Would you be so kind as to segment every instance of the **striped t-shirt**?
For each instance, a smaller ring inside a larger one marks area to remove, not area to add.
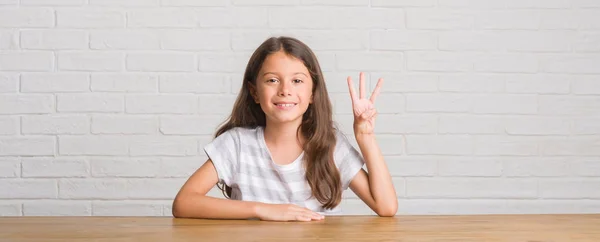
[[[286,165],[279,165],[273,162],[264,138],[264,128],[260,126],[256,128],[233,128],[222,134],[204,147],[204,151],[214,164],[218,175],[219,182],[232,187],[231,199],[249,201],[278,204],[294,204],[328,215],[341,214],[340,206],[327,210],[323,209],[317,199],[311,196],[311,189],[305,178],[305,170],[302,164],[304,152],[291,163]],[[351,180],[363,166],[364,160],[360,154],[340,131],[336,131],[337,141],[334,150],[334,159],[341,177],[342,191],[347,189]]]

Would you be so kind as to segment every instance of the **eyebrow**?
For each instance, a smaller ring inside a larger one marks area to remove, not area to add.
[[[271,72],[267,72],[262,75],[264,76],[268,74],[269,74],[277,75],[279,73]],[[295,73],[294,74],[294,75],[299,74],[301,74],[307,77],[309,76],[302,72],[297,72]]]

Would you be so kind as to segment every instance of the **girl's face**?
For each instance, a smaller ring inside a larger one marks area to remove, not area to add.
[[[298,125],[302,120],[302,116],[308,108],[309,104],[312,103],[312,94],[313,82],[308,70],[301,60],[289,55],[282,51],[279,51],[267,56],[257,77],[255,90],[251,86],[251,92],[255,102],[259,103],[266,116],[267,121],[280,123],[289,122],[298,122]]]

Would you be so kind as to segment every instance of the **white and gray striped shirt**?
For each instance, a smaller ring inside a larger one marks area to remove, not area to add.
[[[264,138],[264,128],[260,126],[254,129],[237,127],[229,130],[216,138],[204,147],[204,151],[214,164],[218,175],[219,182],[227,185],[232,188],[231,198],[236,200],[253,201],[278,204],[295,204],[328,215],[341,214],[341,206],[328,210],[323,209],[315,197],[311,197],[311,189],[305,178],[305,170],[302,164],[304,152],[291,163],[286,165],[279,165],[273,162]],[[342,189],[346,191],[350,182],[364,164],[363,158],[342,133],[337,131],[337,141],[334,151],[334,159],[341,176]]]

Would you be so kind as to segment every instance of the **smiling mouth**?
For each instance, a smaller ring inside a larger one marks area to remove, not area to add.
[[[276,106],[281,107],[292,107],[298,104],[293,103],[281,104],[279,104],[275,103]]]

